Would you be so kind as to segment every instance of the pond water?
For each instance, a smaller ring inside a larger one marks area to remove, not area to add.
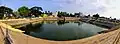
[[[41,21],[41,22],[33,24],[34,23],[31,23],[27,25],[23,28],[19,28],[25,30],[25,34],[38,38],[40,38],[49,40],[62,41],[69,40],[73,40],[89,37],[97,34],[97,32],[99,32],[103,30],[105,28],[98,27],[94,25],[85,23],[78,21]]]

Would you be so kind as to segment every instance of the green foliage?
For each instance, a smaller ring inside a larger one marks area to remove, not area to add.
[[[24,16],[28,16],[29,12],[29,8],[25,6],[23,6],[19,8],[18,11],[20,14],[20,15]]]
[[[95,14],[94,16],[93,14],[93,17],[98,18],[100,17],[99,14]]]
[[[43,10],[42,7],[38,7],[37,6],[33,7],[30,9],[30,14],[35,15],[35,17],[39,17],[39,14],[40,16],[42,12],[41,11]]]
[[[42,11],[43,10],[42,7],[34,6],[36,7],[33,7],[29,10],[35,10],[40,11],[41,10]]]
[[[19,12],[18,11],[14,11],[16,12],[12,12],[17,16],[19,15]]]
[[[0,19],[3,19],[10,16],[10,14],[13,14],[13,10],[10,8],[4,6],[0,6]]]
[[[0,15],[0,19],[3,19],[4,16],[1,12]]]
[[[46,14],[41,14],[41,17],[48,17],[48,15]]]
[[[0,9],[0,13],[12,13],[14,11],[12,9],[4,6],[1,6]]]
[[[66,12],[62,12],[58,11],[58,15],[56,16],[61,17],[70,17],[70,14]]]
[[[18,11],[14,11],[13,13],[15,16],[15,18],[19,18],[20,16],[19,12]]]

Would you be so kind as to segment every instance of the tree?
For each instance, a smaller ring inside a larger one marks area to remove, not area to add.
[[[74,17],[76,16],[71,13],[70,14],[70,17]]]
[[[78,17],[80,16],[80,13],[74,13],[75,16]]]
[[[41,17],[48,17],[48,15],[46,14],[41,14]]]
[[[28,17],[29,12],[30,12],[28,7],[24,6],[23,6],[19,8],[18,11],[20,15],[24,17]]]
[[[60,11],[59,10],[57,16],[60,17],[62,16]]]
[[[13,10],[10,8],[4,6],[0,6],[0,18],[3,19],[3,18],[13,16]]]
[[[30,14],[35,15],[35,17],[39,17],[40,14],[41,16],[42,12],[40,11],[43,11],[42,7],[40,7],[34,6],[36,7],[32,7],[30,10]]]
[[[5,12],[9,13],[12,13],[14,11],[12,9],[4,6],[1,6],[0,9],[0,13],[7,13]]]
[[[18,11],[15,11],[13,12],[16,18],[20,18],[21,16]]]
[[[58,15],[56,16],[61,17],[69,17],[70,15],[66,12],[62,12],[58,11]]]
[[[90,17],[90,14],[87,16]]]
[[[53,13],[49,11],[48,12],[48,16],[52,15]]]
[[[99,14],[95,14],[94,16],[93,14],[93,17],[98,18],[100,17]]]
[[[47,10],[46,12],[45,10],[45,14],[48,14]]]

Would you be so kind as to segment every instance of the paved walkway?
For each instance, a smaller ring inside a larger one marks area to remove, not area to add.
[[[40,39],[29,36],[25,35],[21,33],[19,33],[11,32],[12,38],[15,40],[16,44],[120,44],[120,39],[119,41],[120,37],[120,29],[113,31],[108,33],[96,35],[96,36],[91,37],[83,39],[70,41],[52,41]]]
[[[0,28],[0,44],[4,44],[4,36],[2,30]]]
[[[53,41],[41,39],[36,38],[29,36],[25,35],[22,33],[11,31],[9,31],[9,32],[12,37],[10,38],[14,38],[13,39],[15,43],[16,44],[120,44],[120,39],[119,41],[120,37],[120,29],[117,30],[103,34],[101,34],[91,37],[83,39],[70,41]]]
[[[7,26],[2,26],[4,25],[6,24],[1,25],[1,24],[0,22],[0,26],[6,27],[5,28],[9,29],[9,33],[14,43],[15,44],[120,44],[120,28],[116,30],[106,33],[102,34],[100,34],[90,37],[82,39],[69,41],[53,41],[41,39],[36,38],[26,35],[22,33],[21,34],[21,30],[20,33],[18,30],[11,28],[13,27]],[[3,44],[4,40],[2,39],[4,38],[2,33],[0,29],[0,44]]]

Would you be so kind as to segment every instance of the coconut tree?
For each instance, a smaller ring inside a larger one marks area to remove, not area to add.
[[[43,13],[41,11],[43,10],[42,7],[35,6],[31,8],[30,9],[30,14],[36,16],[34,17],[38,17]]]

